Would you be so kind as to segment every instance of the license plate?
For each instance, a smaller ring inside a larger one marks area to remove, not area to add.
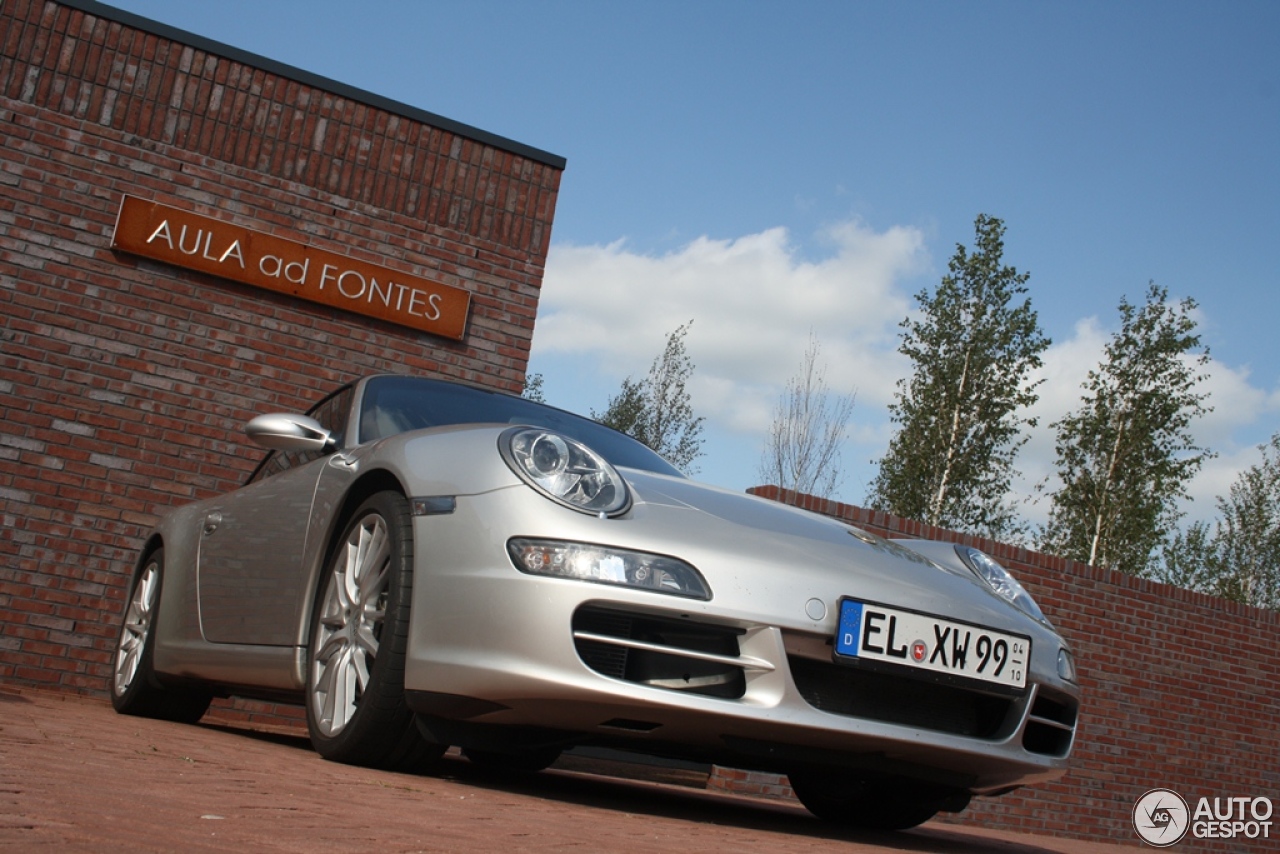
[[[839,622],[835,644],[836,657],[911,669],[924,678],[931,675],[945,679],[975,680],[989,686],[1018,690],[1025,689],[1032,645],[1029,638],[927,614],[846,598],[840,601]]]

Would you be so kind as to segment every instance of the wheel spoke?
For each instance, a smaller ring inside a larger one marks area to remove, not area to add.
[[[316,649],[315,656],[316,661],[327,667],[334,665],[339,658],[349,646],[349,642],[346,638],[339,635],[332,635],[321,642]]]
[[[336,668],[329,667],[319,671],[315,677],[316,683],[313,696],[318,721],[325,732],[334,732],[336,694],[335,685]]]
[[[356,587],[354,601],[362,605],[377,597],[385,586],[387,569],[390,561],[390,547],[385,528],[380,517],[376,517],[372,530],[362,529],[360,561],[355,569],[356,576],[354,580]]]
[[[379,648],[379,642],[374,633],[374,625],[361,625],[355,635],[355,642],[359,649],[370,657],[376,656]]]
[[[158,593],[159,569],[158,564],[152,563],[144,569],[134,589],[125,617],[118,645],[114,679],[115,690],[120,695],[132,684],[140,665]]]

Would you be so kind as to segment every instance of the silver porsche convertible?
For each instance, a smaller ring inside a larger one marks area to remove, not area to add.
[[[966,806],[972,795],[992,795],[1062,775],[1072,748],[1080,697],[1069,647],[1009,573],[983,552],[942,543],[889,541],[806,511],[692,482],[643,445],[595,422],[523,398],[433,379],[380,374],[342,387],[305,414],[268,414],[247,423],[248,436],[271,451],[241,489],[171,511],[146,540],[130,582],[109,686],[119,712],[194,722],[217,695],[303,703],[314,749],[330,760],[387,768],[424,768],[452,744],[477,764],[510,771],[544,769],[569,747],[592,745],[787,774],[800,801],[822,818],[858,826],[901,829]]]

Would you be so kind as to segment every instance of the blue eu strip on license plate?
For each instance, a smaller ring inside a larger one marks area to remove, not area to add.
[[[1032,641],[1027,637],[927,614],[846,598],[841,600],[835,645],[836,658],[856,659],[907,668],[926,675],[978,681],[994,687],[1018,690],[1026,688]]]

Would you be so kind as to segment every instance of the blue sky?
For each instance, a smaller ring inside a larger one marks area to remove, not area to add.
[[[1268,2],[726,2],[410,2],[113,0],[112,5],[567,157],[531,362],[551,402],[577,411],[601,410],[627,374],[642,376],[675,326],[693,319],[686,345],[695,363],[694,406],[707,419],[700,477],[735,489],[753,485],[772,408],[812,334],[821,346],[829,386],[857,394],[839,499],[860,503],[890,435],[886,406],[909,365],[896,353],[898,323],[914,307],[913,294],[937,284],[957,243],[971,244],[977,213],[1005,220],[1005,261],[1030,274],[1030,296],[1053,346],[1046,356],[1039,428],[1020,456],[1021,494],[1053,471],[1052,435],[1044,426],[1078,405],[1080,383],[1116,325],[1119,299],[1142,300],[1149,279],[1200,303],[1200,329],[1214,359],[1206,387],[1216,411],[1196,426],[1197,440],[1219,453],[1193,485],[1192,517],[1213,516],[1213,503],[1280,424],[1280,3]]]

